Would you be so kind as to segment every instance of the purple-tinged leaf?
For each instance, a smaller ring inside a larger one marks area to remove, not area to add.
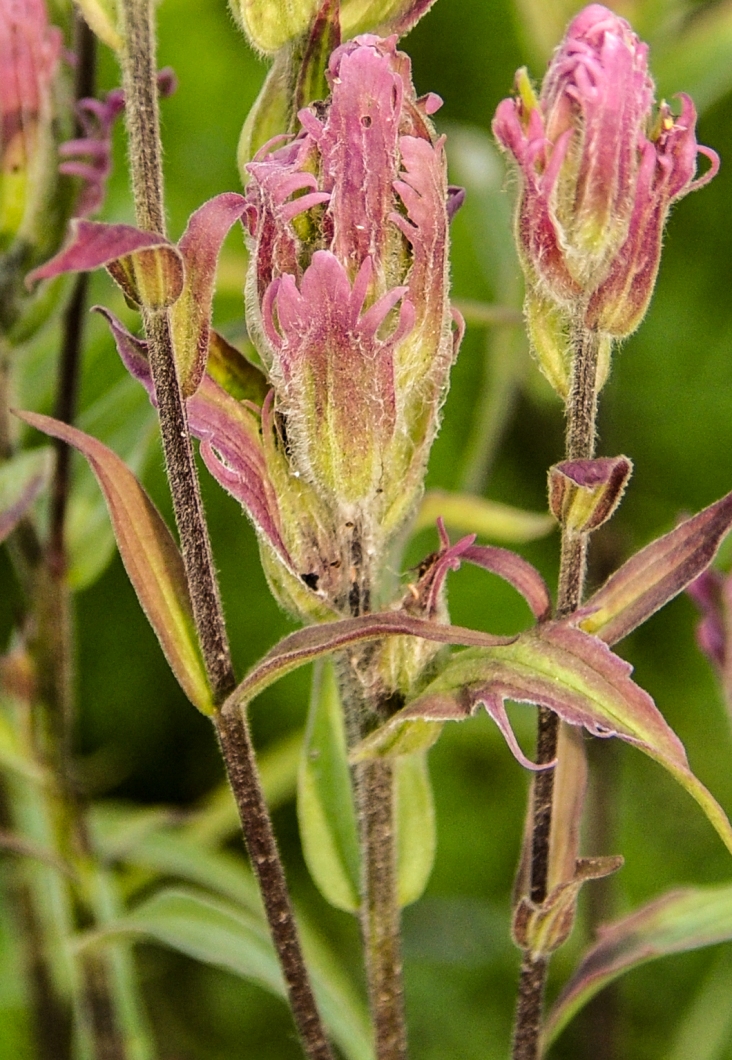
[[[413,617],[400,612],[381,612],[350,619],[345,619],[304,628],[284,638],[253,667],[224,704],[223,710],[232,711],[244,706],[270,685],[288,673],[316,659],[344,649],[353,644],[395,635],[415,636],[440,643],[483,647],[510,644],[515,638],[494,636],[458,626],[444,625]]]
[[[497,575],[509,583],[522,594],[535,617],[539,621],[544,621],[550,616],[552,605],[547,587],[543,578],[533,565],[514,552],[499,547],[471,545],[462,554],[462,559],[481,567]]]
[[[125,224],[105,224],[76,219],[70,223],[71,238],[65,247],[45,264],[29,273],[26,282],[29,286],[42,279],[50,279],[65,273],[91,271],[100,267],[106,267],[131,303],[153,309],[161,309],[171,305],[178,299],[183,289],[184,279],[183,258],[175,245],[157,233],[144,231]]]
[[[436,521],[441,547],[420,563],[418,581],[410,586],[401,606],[405,611],[423,617],[440,621],[446,616],[443,588],[449,570],[458,570],[463,561],[467,561],[501,577],[521,593],[537,619],[541,621],[546,620],[551,612],[551,601],[545,582],[537,570],[527,561],[512,551],[492,546],[474,546],[475,534],[471,534],[452,545],[443,520],[440,516]]]
[[[244,196],[231,192],[216,196],[193,213],[178,247],[185,265],[185,280],[182,293],[171,309],[171,326],[177,367],[184,397],[190,397],[197,389],[205,371],[208,353],[211,316],[217,261],[221,246],[231,227],[242,215],[246,202]]]
[[[681,591],[711,563],[722,540],[732,526],[732,492],[641,550],[608,579],[604,586],[569,618],[572,623],[612,644],[622,639]]]
[[[48,481],[50,475],[52,454],[50,448],[45,448],[16,454],[0,466],[0,543],[7,538],[30,508]]]
[[[598,929],[598,942],[589,949],[549,1014],[543,1039],[545,1049],[550,1045],[579,1010],[599,991],[626,971],[656,958],[732,940],[732,885],[718,887],[678,889],[668,893],[643,906],[627,917]]]
[[[518,761],[530,768],[538,768],[525,758],[513,733],[504,707],[507,700],[550,708],[570,725],[582,726],[597,737],[616,736],[636,746],[661,764],[697,801],[732,854],[732,828],[722,808],[690,770],[683,745],[665,721],[648,694],[631,680],[632,667],[599,640],[563,622],[547,622],[505,644],[471,649],[457,654],[434,681],[415,699],[357,747],[352,759],[398,753],[400,731],[418,720],[437,723],[468,718],[481,703],[498,725]]]
[[[214,708],[195,634],[191,606],[182,559],[172,536],[159,513],[136,478],[117,455],[101,443],[77,429],[46,416],[28,412],[17,414],[31,426],[74,447],[85,456],[95,474],[106,499],[120,554],[135,591],[173,672],[187,696],[202,713],[211,714]]]
[[[292,566],[280,534],[277,502],[267,476],[259,429],[259,417],[250,406],[233,398],[206,373],[197,391],[187,403],[190,432],[201,441],[201,457],[213,476],[246,509],[256,526],[267,538],[275,550],[287,565]],[[121,359],[130,372],[146,389],[155,405],[154,388],[147,355],[147,343],[130,334],[111,312],[102,307],[96,307],[110,325]]]

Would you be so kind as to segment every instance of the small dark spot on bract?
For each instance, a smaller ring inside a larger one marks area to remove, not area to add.
[[[372,124],[372,118],[368,115],[364,115],[361,119],[361,123],[364,128],[370,128]]]
[[[312,590],[318,590],[319,575],[314,572],[300,574],[302,581]]]

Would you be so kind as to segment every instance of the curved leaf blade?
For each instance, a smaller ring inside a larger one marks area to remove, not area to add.
[[[458,626],[444,625],[410,616],[402,612],[377,612],[356,618],[340,620],[307,627],[285,637],[252,668],[223,705],[222,711],[232,711],[244,706],[281,677],[314,660],[341,650],[352,644],[394,635],[410,635],[441,643],[465,646],[492,646],[509,644],[517,638],[495,636]]]
[[[599,929],[597,943],[589,949],[550,1013],[544,1034],[545,1047],[551,1043],[580,1009],[599,991],[626,971],[659,957],[695,949],[732,939],[732,886],[674,890],[642,907],[623,919]]]
[[[685,588],[712,562],[721,542],[732,526],[732,492],[696,515],[680,523],[675,529],[652,542],[620,567],[594,595],[570,617],[571,622],[580,626],[585,632],[594,634],[610,645],[622,639]]]
[[[40,414],[25,412],[18,414],[25,422],[52,437],[59,438],[75,448],[85,456],[96,476],[107,503],[121,557],[139,600],[175,676],[188,697],[203,713],[211,714],[214,708],[195,634],[191,607],[183,563],[174,539],[154,505],[133,474],[113,451],[82,431]]]
[[[548,622],[515,638],[511,643],[461,652],[450,661],[440,675],[415,699],[355,749],[354,758],[395,753],[400,732],[418,720],[428,724],[468,718],[481,703],[498,725],[519,762],[536,769],[524,756],[511,729],[504,705],[507,700],[550,708],[570,725],[583,726],[594,735],[602,737],[616,736],[634,745],[661,764],[694,797],[732,854],[732,827],[720,805],[690,770],[684,747],[653,702],[650,696],[631,679],[632,667],[600,641],[562,622]]]
[[[212,966],[220,968],[257,983],[277,996],[285,998],[285,987],[263,917],[258,917],[240,908],[186,888],[171,888],[159,892],[123,917],[99,930],[81,937],[77,945],[81,948],[121,937],[133,937],[152,940]],[[368,1023],[363,1007],[350,986],[323,956],[317,944],[308,946],[314,988],[323,1017],[334,1039],[348,1060],[373,1060]]]

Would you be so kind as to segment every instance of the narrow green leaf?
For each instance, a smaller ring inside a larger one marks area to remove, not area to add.
[[[353,912],[358,911],[360,892],[360,858],[357,821],[353,798],[342,710],[333,665],[327,661],[316,667],[305,743],[298,782],[298,816],[305,859],[315,882],[328,901],[338,908]],[[436,847],[434,807],[426,754],[401,755],[395,763],[395,808],[399,905],[411,904],[421,896],[431,873]]]
[[[115,805],[96,806],[91,817],[95,848],[104,859],[118,861],[159,876],[174,877],[203,887],[234,902],[259,917],[263,917],[261,901],[255,880],[247,864],[233,853],[206,848],[184,827],[171,824],[169,812],[161,808],[144,809]]]
[[[51,436],[60,438],[79,450],[90,463],[106,499],[121,557],[142,607],[159,641],[173,672],[187,696],[203,713],[211,714],[214,708],[194,630],[190,601],[182,559],[170,532],[141,485],[118,456],[91,436],[51,418],[30,412],[20,414],[24,421]]]
[[[436,826],[433,796],[426,755],[422,753],[399,757],[395,763],[395,807],[398,889],[399,904],[403,907],[410,904],[420,898],[427,884],[433,867],[436,849]]]
[[[99,930],[82,936],[77,943],[80,948],[127,936],[144,940],[152,940],[215,967],[221,968],[257,983],[277,996],[284,997],[284,986],[278,963],[263,919],[241,908],[183,888],[171,888],[159,892],[123,917]],[[306,945],[316,996],[324,1019],[334,1040],[348,1060],[373,1060],[368,1022],[360,1002],[329,960],[323,962],[319,948]]]
[[[434,525],[438,517],[442,516],[447,526],[461,533],[473,533],[490,540],[510,544],[518,544],[544,537],[557,526],[551,515],[526,511],[498,502],[485,499],[471,494],[455,493],[439,490],[433,490],[426,493],[418,511],[414,527],[414,532]]]
[[[703,947],[732,939],[732,885],[722,887],[675,890],[651,902],[616,923],[600,928],[598,932],[598,941],[586,954],[549,1015],[544,1036],[545,1046],[549,1045],[579,1010],[605,986],[626,971],[658,957]]]
[[[632,667],[600,641],[562,622],[547,622],[503,645],[466,650],[453,657],[438,677],[414,700],[356,748],[355,757],[399,754],[400,734],[417,720],[430,724],[466,719],[481,703],[500,728],[517,760],[534,769],[519,747],[505,711],[505,699],[547,707],[571,725],[583,726],[598,737],[616,736],[636,746],[664,766],[697,801],[732,854],[732,828],[722,808],[689,768],[685,750],[647,693],[631,680]]]
[[[30,451],[20,452],[0,465],[0,542],[4,541],[24,516],[49,480],[52,464],[52,451],[49,446]]]
[[[299,772],[297,810],[303,851],[311,876],[326,899],[337,908],[352,912],[358,911],[360,887],[360,860],[357,821],[353,798],[342,710],[333,665],[327,661],[315,666],[306,734]]]

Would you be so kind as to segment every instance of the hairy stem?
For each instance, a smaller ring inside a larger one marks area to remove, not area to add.
[[[288,997],[304,1050],[309,1060],[333,1060],[333,1055],[322,1026],[304,962],[293,913],[270,819],[262,790],[246,721],[241,711],[225,709],[216,716],[216,728],[244,831],[247,849],[259,882],[275,946],[279,957],[288,991]]]
[[[219,593],[183,400],[177,375],[167,312],[144,312],[145,329],[149,343],[150,364],[159,411],[163,449],[190,592],[195,622],[209,679],[217,702],[221,703],[235,686],[235,682]],[[137,224],[140,228],[165,235],[165,227],[154,32],[151,0],[124,0],[122,5],[125,45],[122,61],[131,172]]]
[[[595,450],[597,402],[596,383],[599,340],[597,334],[579,328],[575,336],[571,383],[566,405],[566,430],[565,443],[566,459],[572,460],[592,458]],[[513,1047],[513,1060],[536,1060],[539,1055],[539,1040],[548,960],[542,956],[533,961],[527,952],[521,968]],[[533,785],[530,890],[531,900],[538,905],[546,900],[550,861],[550,840],[555,767],[537,773]],[[584,587],[588,535],[573,534],[565,528],[562,533],[559,580],[556,616],[560,618],[572,612],[580,603]],[[550,762],[556,757],[560,723],[559,717],[547,708],[539,708],[537,735],[537,762]]]
[[[374,1031],[376,1060],[407,1060],[407,1040],[403,985],[394,812],[394,773],[392,764],[384,759],[358,763],[351,772],[358,823],[361,863],[360,917],[370,1010]],[[338,677],[344,712],[348,747],[352,747],[387,719],[390,713],[388,702],[374,690],[380,687],[372,672],[374,658],[378,658],[378,646],[372,645],[343,655],[339,661]],[[364,584],[370,584],[369,572],[364,572]]]
[[[215,701],[220,706],[236,684],[182,393],[177,375],[169,321],[166,312],[145,312],[143,318],[150,351],[150,364],[159,412],[163,449],[197,632]],[[214,719],[229,779],[237,803],[246,844],[259,879],[272,938],[277,951],[304,1051],[310,1060],[330,1060],[332,1054],[323,1029],[300,946],[284,874],[258,775],[254,753],[244,719],[238,713],[221,711]],[[165,234],[165,225],[152,0],[122,0],[125,47],[122,60],[131,171],[137,222],[141,228]]]
[[[392,763],[382,760],[359,763],[355,770],[356,798],[358,812],[362,857],[362,889],[361,920],[370,1004],[373,1019],[377,1060],[406,1060],[407,1043],[402,974],[402,964],[394,825],[394,780]]]

